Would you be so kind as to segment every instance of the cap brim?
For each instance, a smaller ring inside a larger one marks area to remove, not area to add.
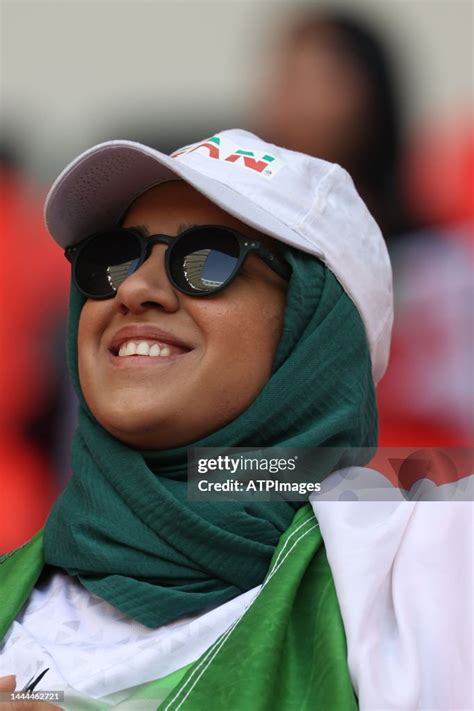
[[[60,174],[48,194],[45,205],[45,222],[55,241],[63,248],[75,243],[95,232],[117,226],[127,209],[137,197],[152,186],[174,179],[184,180],[225,211],[256,229],[297,248],[315,254],[315,245],[308,241],[307,248],[302,243],[302,237],[287,225],[252,201],[216,179],[212,179],[171,157],[144,145],[126,140],[116,140],[97,145],[79,156]],[[325,259],[321,252],[320,258]]]

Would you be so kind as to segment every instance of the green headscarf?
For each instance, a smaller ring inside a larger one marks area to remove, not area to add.
[[[151,628],[223,603],[262,582],[280,537],[288,527],[299,504],[290,502],[195,502],[187,500],[187,447],[149,451],[134,450],[114,438],[95,421],[83,397],[78,379],[77,348],[78,324],[84,298],[71,286],[68,350],[70,373],[80,401],[79,426],[73,443],[72,458],[73,476],[53,508],[45,526],[44,545],[46,563],[57,566],[78,577],[82,585],[134,619]],[[357,310],[332,273],[312,256],[285,246],[284,255],[292,269],[287,296],[283,333],[275,355],[271,377],[253,403],[240,416],[216,432],[192,444],[198,447],[241,446],[271,447],[321,446],[337,448],[374,447],[377,439],[377,417],[369,351],[365,331]],[[323,472],[315,461],[315,480],[320,480],[339,464],[336,460],[328,464],[326,456]]]

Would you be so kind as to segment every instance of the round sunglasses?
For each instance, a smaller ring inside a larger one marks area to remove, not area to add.
[[[81,293],[89,299],[106,299],[114,297],[117,290],[127,277],[136,272],[150,255],[154,244],[161,243],[168,245],[165,254],[165,267],[169,281],[182,293],[193,296],[205,296],[215,294],[227,287],[237,275],[249,253],[255,254],[284,279],[288,280],[291,273],[290,266],[275,254],[263,247],[259,241],[250,238],[229,227],[216,225],[201,225],[189,228],[175,237],[162,234],[147,235],[138,228],[116,228],[92,235],[65,250],[65,256],[71,263],[74,283]]]

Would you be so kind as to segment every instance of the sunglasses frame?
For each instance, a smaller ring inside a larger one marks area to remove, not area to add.
[[[100,296],[92,295],[81,288],[76,279],[76,266],[81,253],[90,242],[111,233],[125,232],[137,238],[140,245],[141,253],[136,267],[130,275],[135,273],[150,255],[154,245],[160,243],[168,245],[165,254],[165,267],[168,278],[173,287],[187,295],[201,297],[213,296],[229,286],[238,274],[247,256],[252,253],[262,259],[269,267],[283,278],[288,281],[291,274],[291,268],[284,260],[261,245],[258,240],[254,240],[227,226],[215,225],[196,225],[182,232],[177,236],[161,234],[146,235],[140,228],[130,228],[118,227],[92,234],[79,242],[66,248],[65,256],[72,265],[72,273],[74,284],[83,295],[94,300],[102,300],[113,298],[118,290],[112,286],[112,293]],[[220,286],[210,291],[201,292],[192,288],[188,289],[179,285],[173,276],[171,270],[171,262],[174,248],[193,233],[208,229],[216,229],[229,233],[237,240],[239,247],[239,255],[233,271],[227,280]]]

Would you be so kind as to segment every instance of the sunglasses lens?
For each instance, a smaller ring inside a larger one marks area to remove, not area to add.
[[[132,233],[121,230],[115,230],[98,236],[90,240],[83,248],[78,257],[75,267],[75,275],[76,281],[81,290],[93,298],[101,298],[112,296],[124,280],[135,271],[140,261],[141,249],[139,241]]]
[[[224,285],[233,274],[238,263],[240,250],[238,241],[232,232],[224,229],[212,228],[195,229],[173,247],[170,257],[170,268],[174,279],[180,288],[197,293],[212,293]]]

